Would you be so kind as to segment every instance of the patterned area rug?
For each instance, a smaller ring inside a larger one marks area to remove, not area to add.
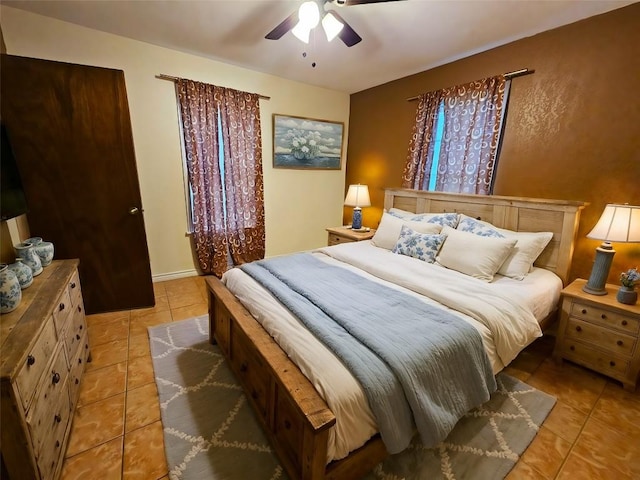
[[[203,316],[149,328],[151,352],[160,401],[166,453],[170,478],[228,480],[253,479],[287,479],[241,390],[218,348],[208,343],[208,318]],[[401,479],[496,480],[504,478],[536,435],[539,427],[555,404],[555,399],[505,374],[498,374],[498,390],[486,404],[468,413],[457,425],[445,441],[436,448],[425,449],[417,439],[406,451],[387,459],[366,476],[367,480],[382,479],[397,480]]]

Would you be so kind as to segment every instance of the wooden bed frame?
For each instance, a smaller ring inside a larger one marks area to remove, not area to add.
[[[209,295],[210,343],[217,343],[244,389],[253,408],[285,470],[292,479],[353,479],[363,476],[388,455],[378,434],[344,459],[326,464],[329,430],[335,423],[335,416],[313,386],[271,337],[217,277],[206,277]],[[384,209],[397,208],[418,213],[435,212],[451,212],[462,213],[491,223],[498,227],[518,231],[550,231],[554,233],[553,239],[536,262],[536,266],[554,271],[567,285],[571,260],[581,211],[587,204],[583,202],[509,197],[454,194],[398,189],[386,189]]]

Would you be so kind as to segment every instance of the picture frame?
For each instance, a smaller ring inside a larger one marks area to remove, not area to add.
[[[287,169],[324,170],[340,170],[342,166],[344,131],[344,123],[279,114],[273,114],[273,167]]]

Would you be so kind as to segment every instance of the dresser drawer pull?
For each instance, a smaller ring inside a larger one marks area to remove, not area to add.
[[[65,309],[65,305],[64,303],[60,303],[59,306],[59,311],[63,311]]]
[[[62,418],[60,414],[56,414],[54,418],[57,423],[60,423],[62,420]]]
[[[74,282],[73,281],[70,285],[70,287],[73,288],[71,289],[76,288],[76,283]]]
[[[623,346],[623,341],[621,340],[619,340],[615,343],[619,346]]]
[[[575,346],[573,345],[572,345],[569,347],[571,351],[574,351],[575,350]]]
[[[603,313],[602,315],[601,313],[601,317],[603,320],[607,318],[607,316]]]
[[[610,361],[609,363],[611,367],[615,367],[616,364],[615,361]]]
[[[28,355],[27,360],[27,366],[32,366],[36,361],[35,357],[32,355]]]
[[[58,384],[60,381],[60,374],[56,372],[55,371],[52,377],[52,383],[54,384]]]
[[[78,306],[77,309],[78,312],[81,312],[82,310],[80,306]]]
[[[78,360],[78,364],[82,364],[82,358],[79,358]]]
[[[587,312],[587,310],[586,309],[582,309],[581,312],[582,314],[586,314]]]
[[[78,385],[79,384],[79,380],[77,377],[75,380],[75,384]]]
[[[581,326],[576,326],[575,330],[578,332],[581,332],[582,330]]]
[[[81,339],[79,338],[81,338],[79,334],[76,334],[76,339],[79,340]]]
[[[627,326],[628,323],[627,320],[622,320],[621,324],[624,326]]]
[[[244,364],[241,364],[240,369],[240,373],[241,371],[243,373],[247,371],[248,367],[248,365],[246,363],[242,363]]]
[[[60,447],[60,442],[58,439],[55,444],[55,447],[58,448]]]

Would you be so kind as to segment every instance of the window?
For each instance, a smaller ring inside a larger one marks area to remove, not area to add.
[[[495,170],[510,82],[502,76],[497,76],[420,95],[409,152],[403,175],[403,187],[416,189],[463,193],[489,194],[492,190]]]

